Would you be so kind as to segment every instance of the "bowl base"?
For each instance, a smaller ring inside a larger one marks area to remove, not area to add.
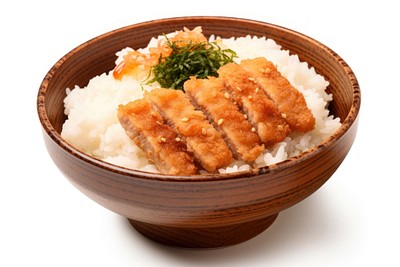
[[[246,241],[256,236],[265,230],[274,222],[278,215],[278,213],[264,218],[252,221],[232,225],[217,227],[187,228],[168,226],[164,226],[141,222],[132,219],[128,219],[131,225],[140,233],[146,237],[157,242],[170,246],[185,248],[214,248],[230,246]]]

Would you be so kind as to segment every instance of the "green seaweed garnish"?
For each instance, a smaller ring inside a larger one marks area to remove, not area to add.
[[[234,58],[237,57],[236,53],[230,49],[223,49],[214,42],[209,42],[195,43],[189,42],[183,46],[179,45],[175,42],[171,42],[167,37],[167,43],[172,50],[171,54],[167,57],[164,58],[160,57],[157,65],[153,66],[151,70],[153,77],[148,83],[158,82],[162,87],[166,88],[179,89],[183,90],[183,85],[191,76],[195,76],[197,78],[205,78],[208,76],[218,77],[218,69],[222,66],[233,61]],[[182,43],[182,41],[177,42]]]

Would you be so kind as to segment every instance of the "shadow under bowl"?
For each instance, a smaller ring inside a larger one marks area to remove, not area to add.
[[[338,168],[350,149],[356,136],[358,117],[361,101],[360,89],[355,76],[349,66],[336,53],[316,40],[295,31],[263,22],[237,18],[221,17],[181,17],[144,22],[109,32],[84,43],[64,56],[53,66],[45,77],[40,87],[37,98],[37,111],[43,130],[44,141],[50,156],[61,171],[79,190],[104,207],[129,219],[130,223],[142,234],[156,241],[169,245],[190,248],[207,248],[228,246],[242,242],[256,236],[270,226],[281,211],[294,205],[309,196],[324,184]],[[328,92],[333,94],[334,99],[329,106],[330,113],[341,118],[342,126],[336,132],[322,143],[295,157],[271,166],[240,173],[185,176],[175,176],[149,173],[125,168],[104,162],[80,151],[63,139],[60,134],[65,119],[63,101],[66,95],[65,89],[77,86],[84,87],[92,77],[112,70],[115,65],[115,52],[129,46],[135,49],[147,46],[151,37],[185,28],[193,28],[201,25],[206,36],[213,34],[224,38],[250,35],[265,36],[273,39],[280,45],[306,62],[329,81]]]

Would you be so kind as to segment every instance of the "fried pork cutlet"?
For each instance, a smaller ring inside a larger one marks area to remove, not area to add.
[[[255,128],[262,142],[268,146],[281,141],[287,136],[290,131],[289,127],[282,115],[275,104],[265,93],[259,86],[257,82],[251,75],[236,63],[228,63],[218,70],[219,77],[224,80],[227,89],[231,97],[248,117],[248,119]]]
[[[194,156],[202,167],[209,172],[215,172],[218,168],[225,167],[233,161],[232,153],[218,131],[208,122],[205,116],[202,112],[195,109],[187,95],[183,91],[177,90],[165,89],[161,88],[145,93],[145,99],[152,103],[164,118],[169,125],[178,132],[182,141],[186,142],[188,150],[194,154]]]
[[[185,144],[181,142],[176,133],[171,127],[165,124],[163,119],[157,111],[153,110],[150,103],[142,99],[124,105],[120,105],[118,111],[118,116],[120,123],[125,130],[128,136],[145,152],[147,156],[157,167],[161,173],[176,175],[190,175],[196,173],[196,168],[194,162],[194,158],[188,152]]]
[[[293,131],[307,132],[313,129],[315,125],[315,120],[310,110],[307,105],[303,95],[294,87],[290,83],[286,78],[282,76],[276,68],[273,63],[262,57],[253,59],[242,60],[240,66],[249,72],[257,80],[261,87],[275,103]]]
[[[212,123],[215,128],[219,130],[230,148],[235,158],[242,159],[247,162],[254,162],[264,149],[254,127],[250,124],[243,114],[233,102],[225,88],[222,80],[214,77],[210,77],[207,79],[198,79],[193,77],[184,83],[184,89],[186,92],[196,104],[204,113]]]

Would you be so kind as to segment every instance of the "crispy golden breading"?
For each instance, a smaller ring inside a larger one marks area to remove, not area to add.
[[[184,91],[160,88],[145,93],[144,98],[119,107],[118,116],[121,124],[131,138],[147,155],[149,159],[155,163],[160,172],[168,174],[187,175],[198,173],[197,168],[211,172],[215,172],[220,168],[225,168],[236,159],[241,160],[251,164],[261,155],[265,147],[273,145],[283,140],[291,131],[306,132],[312,130],[315,125],[315,119],[307,105],[304,96],[283,77],[272,63],[264,58],[242,60],[241,64],[229,63],[218,69],[219,78],[211,77],[200,79],[193,77],[184,83]]]
[[[224,84],[222,80],[214,77],[210,77],[207,79],[198,79],[193,77],[184,83],[184,90],[204,113],[213,124],[215,128],[219,130],[230,148],[235,158],[242,159],[247,162],[254,162],[256,158],[260,155],[264,148],[255,130],[231,99],[228,93],[225,89]]]
[[[307,105],[303,95],[294,87],[290,83],[286,78],[282,76],[276,68],[273,63],[262,57],[246,60],[241,61],[240,66],[249,72],[255,78],[262,88],[275,103],[292,130],[295,131],[306,132],[314,129],[315,123],[315,119]]]
[[[215,172],[218,168],[225,167],[233,161],[232,153],[218,131],[208,122],[205,116],[202,112],[195,109],[187,95],[183,91],[177,90],[165,89],[161,88],[145,93],[145,99],[153,104],[164,118],[169,125],[177,131],[182,139],[187,145],[189,151],[193,153],[195,157],[204,169],[210,172]]]
[[[157,111],[153,110],[150,103],[145,100],[141,99],[124,105],[120,105],[118,111],[118,116],[120,123],[125,130],[128,136],[145,152],[147,156],[157,167],[161,173],[176,175],[190,175],[196,173],[196,169],[193,156],[188,153],[186,146],[179,138],[175,131],[169,126],[165,124],[163,119]]]
[[[236,63],[230,63],[218,69],[219,78],[224,80],[226,87],[233,99],[247,116],[249,121],[255,128],[262,142],[268,146],[281,141],[287,136],[290,131],[289,127],[285,120],[282,116],[274,102],[270,99],[268,97],[251,75]]]

